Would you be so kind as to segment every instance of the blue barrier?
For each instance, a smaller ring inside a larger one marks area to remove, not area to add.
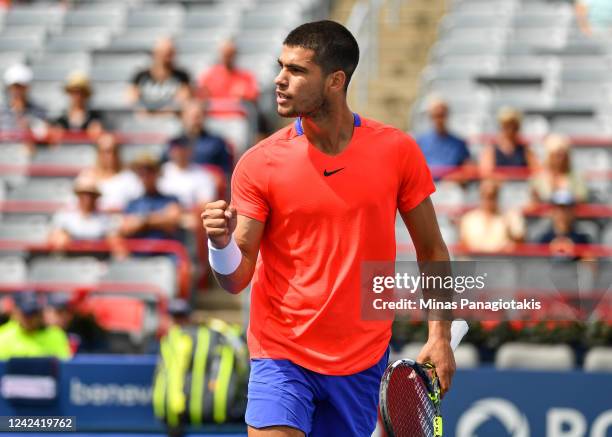
[[[585,373],[580,371],[559,372],[498,371],[488,368],[458,371],[451,391],[443,402],[445,436],[470,437],[477,436],[520,437],[612,437],[612,374]],[[92,355],[80,356],[60,364],[57,373],[57,397],[50,406],[16,404],[0,396],[0,416],[29,415],[53,415],[76,416],[77,430],[81,433],[110,432],[121,433],[163,433],[163,427],[154,417],[151,405],[151,384],[156,356],[120,356]],[[244,424],[223,426],[210,426],[197,433],[209,435],[228,434],[239,435],[245,432]],[[0,376],[6,376],[6,362],[0,362]]]
[[[490,368],[480,369],[458,371],[450,391],[443,401],[445,436],[468,437],[479,436],[518,437],[612,437],[612,374],[576,372],[500,371]]]

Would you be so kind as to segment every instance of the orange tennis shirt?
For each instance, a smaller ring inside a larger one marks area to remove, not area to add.
[[[248,342],[251,358],[287,359],[314,372],[331,375],[347,375],[357,373],[377,363],[387,349],[391,334],[391,321],[366,321],[361,318],[360,290],[361,264],[365,260],[394,261],[396,256],[395,231],[396,211],[410,211],[435,190],[431,175],[419,147],[410,137],[399,130],[354,114],[355,126],[352,138],[341,154],[330,156],[314,147],[303,133],[299,119],[248,150],[238,162],[232,178],[232,201],[238,213],[266,223],[252,287]]]

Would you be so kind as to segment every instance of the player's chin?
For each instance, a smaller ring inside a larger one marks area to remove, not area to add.
[[[279,116],[286,118],[293,118],[298,116],[297,112],[295,111],[290,107],[285,106],[281,105],[277,105],[277,112]]]

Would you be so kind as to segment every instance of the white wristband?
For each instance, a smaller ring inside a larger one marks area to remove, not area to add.
[[[208,244],[209,254],[209,263],[213,270],[218,273],[224,275],[228,275],[236,271],[240,264],[242,259],[242,254],[234,239],[233,234],[228,245],[222,249],[215,248],[209,240]]]

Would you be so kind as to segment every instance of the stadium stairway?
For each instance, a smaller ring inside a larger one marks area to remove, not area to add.
[[[445,0],[408,0],[406,1],[386,1],[381,11],[379,31],[378,77],[371,81],[368,96],[367,115],[404,130],[408,129],[405,115],[410,109],[417,96],[421,71],[427,65],[430,49],[437,39],[438,23],[445,13],[446,5]]]

